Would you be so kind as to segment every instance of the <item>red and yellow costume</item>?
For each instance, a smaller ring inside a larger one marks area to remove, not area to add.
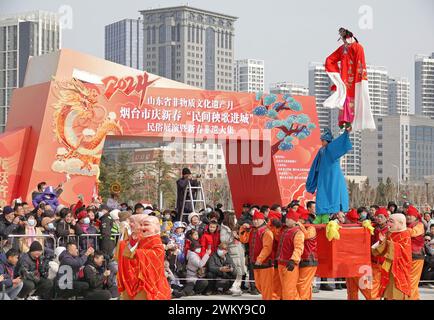
[[[422,272],[424,263],[424,227],[422,222],[420,221],[422,218],[420,214],[415,207],[411,206],[407,209],[407,215],[414,216],[419,220],[407,226],[411,236],[412,259],[411,280],[411,293],[410,300],[419,300],[420,296],[418,287]]]
[[[381,276],[379,296],[389,300],[408,300],[411,293],[411,284],[410,279],[412,259],[411,254],[411,240],[410,231],[405,229],[400,231],[391,232],[387,233],[385,240],[379,243],[376,247],[374,246],[371,253],[376,256],[383,256],[385,259],[381,269]],[[400,215],[401,214],[395,214],[391,216]]]
[[[301,260],[299,264],[299,278],[297,284],[297,289],[299,296],[300,300],[312,300],[312,284],[314,279],[318,264],[317,243],[317,235],[315,227],[311,226],[305,226],[301,224],[300,229],[304,235],[304,247],[303,252],[301,256]],[[309,211],[299,205],[298,211],[302,220],[307,221],[309,216]]]
[[[118,262],[118,272],[117,276],[118,284],[118,289],[123,300],[167,300],[171,299],[171,290],[164,272],[164,262],[165,250],[159,232],[159,225],[158,218],[145,215],[133,215],[130,219],[136,220],[136,226],[132,231],[132,236],[128,239],[119,241],[116,255]],[[153,223],[153,218],[155,218],[156,225],[152,227],[154,229],[151,233],[145,232],[147,227],[144,225]],[[145,227],[140,230],[140,224]]]
[[[375,129],[375,123],[371,112],[367,74],[364,51],[363,47],[352,38],[347,38],[348,43],[344,44],[329,56],[327,58],[325,64],[325,69],[334,84],[331,89],[335,92],[324,102],[324,106],[330,108],[339,108],[339,125],[341,126],[346,123],[352,123],[353,130],[371,129]]]
[[[279,213],[271,210],[268,216],[268,220],[269,220],[267,224],[269,229],[273,232],[273,242],[272,259],[274,263],[273,278],[273,289],[272,300],[281,300],[282,288],[281,289],[280,279],[278,271],[278,265],[276,259],[277,250],[279,242],[281,232],[282,228],[275,226],[280,224],[278,223],[273,223],[273,220],[281,221],[282,217],[283,216]]]
[[[261,294],[263,300],[272,300],[273,294],[273,276],[274,272],[272,256],[273,246],[273,233],[264,222],[264,224],[258,228],[254,227],[248,230],[242,226],[240,229],[240,242],[249,244],[249,260],[253,267],[254,273],[255,284],[258,290]],[[263,214],[258,211],[256,211],[253,216],[253,220],[261,219],[265,219]]]
[[[290,228],[286,226],[282,230],[276,255],[279,275],[282,292],[281,296],[282,300],[299,300],[300,298],[297,287],[299,276],[299,265],[304,248],[304,235],[298,226]],[[286,217],[298,222],[299,217],[298,213],[293,211],[289,211]],[[295,268],[290,272],[287,267],[290,260],[295,261]]]
[[[384,256],[377,256],[371,255],[372,275],[372,284],[371,295],[372,299],[379,299],[379,293],[381,281],[381,267],[385,260]],[[374,230],[374,234],[371,239],[371,243],[372,245],[380,241],[380,236],[385,237],[388,231],[388,227],[387,224],[382,226],[376,225]],[[389,218],[389,214],[386,208],[380,208],[376,211],[375,215],[379,215],[381,214],[385,216],[385,218]]]

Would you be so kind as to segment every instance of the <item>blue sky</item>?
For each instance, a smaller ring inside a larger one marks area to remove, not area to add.
[[[406,76],[414,87],[414,55],[420,53],[428,54],[434,51],[434,0],[383,0],[379,1],[337,0],[320,1],[316,0],[270,0],[266,1],[252,0],[189,0],[188,5],[195,7],[225,13],[239,17],[236,24],[235,59],[254,58],[265,60],[266,70],[266,86],[275,81],[293,81],[304,85],[308,85],[308,65],[310,61],[323,61],[337,46],[337,31],[340,26],[344,26],[353,31],[365,48],[367,62],[371,64],[385,66],[391,76]],[[22,0],[16,1],[0,0],[0,14],[37,10],[60,11],[62,6],[68,6],[72,13],[72,28],[63,30],[63,46],[104,57],[104,25],[126,18],[137,18],[141,9],[181,5],[188,2],[167,0],[153,1],[126,0],[120,1],[104,0]],[[371,11],[372,25],[362,23]]]

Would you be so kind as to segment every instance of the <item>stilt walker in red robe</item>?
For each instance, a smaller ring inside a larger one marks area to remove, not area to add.
[[[326,58],[325,69],[334,84],[331,89],[335,92],[329,98],[324,101],[324,106],[330,108],[336,108],[340,109],[338,123],[341,128],[352,126],[353,130],[375,129],[375,123],[371,112],[369,94],[368,82],[364,51],[362,46],[349,30],[340,27],[339,33],[340,39],[345,43]]]

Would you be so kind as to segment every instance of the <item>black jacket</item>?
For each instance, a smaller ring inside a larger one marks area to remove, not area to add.
[[[18,234],[19,226],[18,224],[14,224],[11,222],[10,222],[2,215],[0,218],[0,237],[2,237],[5,241],[9,235],[14,234]]]
[[[22,277],[22,279],[30,280],[35,282],[39,281],[41,277],[45,279],[48,275],[49,266],[48,263],[50,261],[43,256],[37,259],[33,259],[30,254],[30,252],[22,254],[19,259],[18,263],[16,267],[16,274]],[[36,267],[38,263],[38,270]]]
[[[218,255],[216,251],[210,258],[208,262],[208,271],[220,278],[231,278],[235,276],[236,276],[236,268],[234,263],[232,259],[229,254],[226,254],[225,258],[224,259],[219,256]],[[224,266],[231,266],[232,268],[232,272],[222,272],[221,273],[220,268]]]
[[[104,274],[104,267],[100,267],[96,266],[92,261],[91,263],[87,264],[84,269],[84,281],[85,281],[89,284],[89,288],[92,290],[97,289],[107,289],[113,286],[114,285],[113,281],[114,277],[104,277],[103,272]]]
[[[110,239],[111,237],[111,233],[113,226],[114,221],[113,220],[108,213],[102,217],[100,221],[101,221],[100,231],[102,239]]]
[[[84,266],[86,262],[88,257],[85,255],[75,257],[70,254],[66,249],[59,257],[59,262],[60,262],[59,266],[66,265],[71,267],[73,271],[74,277],[74,279],[77,279],[80,268]]]
[[[12,281],[15,277],[15,273],[14,271],[15,267],[13,265],[9,264],[6,258],[5,254],[1,253],[0,256],[0,275],[4,275],[4,279],[0,284],[1,285],[5,284],[5,288],[10,288],[14,285]]]

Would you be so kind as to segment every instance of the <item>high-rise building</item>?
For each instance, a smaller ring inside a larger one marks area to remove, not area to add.
[[[270,85],[270,93],[279,94],[287,94],[294,95],[305,96],[309,95],[309,89],[305,86],[289,82],[278,82]]]
[[[4,132],[7,120],[7,116],[13,89],[23,85],[27,64],[29,57],[45,54],[60,49],[61,45],[61,29],[59,23],[59,17],[57,13],[46,12],[42,11],[34,11],[25,13],[0,16],[0,132]]]
[[[244,59],[242,60],[236,60],[234,67],[234,91],[241,92],[264,92],[264,61],[255,59]]]
[[[333,133],[335,134],[339,131],[335,128],[337,128],[338,118],[338,109],[331,109],[323,106],[323,102],[331,95],[331,81],[325,70],[324,64],[322,63],[313,62],[309,64],[309,95],[315,96],[316,100],[316,108],[318,116],[319,124],[321,129],[328,128],[332,129]]]
[[[144,10],[140,11],[143,17],[144,31],[144,69],[149,72],[207,90],[233,91],[234,41],[234,24],[237,18],[232,16],[194,8],[187,6],[174,7]]]
[[[367,65],[367,69],[369,86],[369,90],[371,110],[374,116],[384,116],[388,115],[388,85],[389,81],[388,73],[385,67],[379,66]]]
[[[410,103],[410,83],[407,78],[393,78],[389,77],[388,89],[389,95],[388,103],[389,105],[389,110],[388,115],[409,115]]]
[[[434,51],[431,56],[423,55],[416,55],[415,62],[415,114],[427,116],[434,119]]]
[[[144,69],[143,58],[143,23],[141,19],[125,19],[105,26],[105,59],[113,62],[131,67],[137,69],[142,70]]]
[[[423,182],[426,176],[430,176],[434,174],[434,120],[424,116],[416,116],[412,115],[408,116],[395,115],[384,117],[375,117],[377,127],[377,131],[362,131],[362,149],[370,151],[362,153],[362,175],[366,175],[374,185],[382,180],[384,183],[389,176],[395,183],[399,178],[399,183],[408,182]]]

